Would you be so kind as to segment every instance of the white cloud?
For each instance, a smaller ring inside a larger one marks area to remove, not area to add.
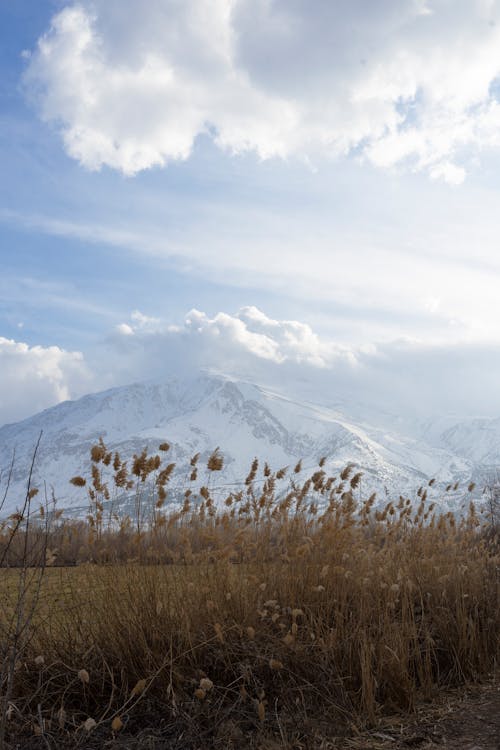
[[[58,124],[68,154],[92,170],[107,165],[128,174],[188,157],[198,135],[209,133],[220,147],[234,154],[252,150],[262,158],[297,156],[313,160],[355,151],[383,168],[403,164],[455,185],[463,181],[470,152],[500,145],[500,109],[496,96],[500,67],[500,3],[495,0],[385,0],[375,3],[364,0],[321,0],[317,2],[278,0],[153,0],[82,0],[61,10],[29,59],[25,80],[44,120]]]
[[[81,395],[93,385],[89,371],[80,352],[68,352],[56,346],[45,347],[39,346],[30,346],[25,343],[0,337],[0,425],[6,422],[19,420],[43,409],[77,395]]]
[[[159,356],[156,367],[143,350],[154,352],[154,356],[158,356],[158,347],[164,345],[164,354],[170,353],[169,363],[174,358],[182,368],[187,361],[189,366],[232,368],[238,363],[266,361],[278,365],[288,363],[322,368],[332,365],[339,357],[352,361],[352,355],[349,349],[321,339],[308,324],[291,320],[274,320],[254,306],[242,307],[235,316],[221,311],[212,317],[194,308],[186,315],[183,326],[167,326],[154,317],[155,325],[145,328],[142,322],[143,315],[137,311],[131,314],[130,323],[122,323],[116,328],[121,337],[137,337],[133,345],[141,349],[140,359],[144,364],[147,371],[165,368],[165,356]],[[122,342],[119,348],[124,351]],[[182,354],[176,350],[181,347]]]
[[[223,346],[234,346],[260,358],[277,362],[282,362],[285,356],[280,352],[278,343],[269,336],[263,333],[253,331],[240,319],[221,312],[211,319],[205,314],[194,309],[188,315],[186,319],[186,328],[193,331],[207,341],[212,342],[219,346],[219,339]]]
[[[158,318],[146,315],[138,310],[134,310],[131,314],[131,319],[134,323],[137,328],[142,329],[155,329],[158,325],[160,323],[160,319]]]
[[[0,338],[0,391],[4,396],[0,404],[0,423],[18,420],[66,399],[114,386],[145,380],[194,375],[201,369],[221,373],[266,386],[293,398],[332,405],[368,420],[372,412],[396,415],[402,419],[450,414],[500,416],[498,373],[500,369],[500,346],[496,343],[462,343],[434,346],[410,339],[352,347],[340,346],[329,338],[320,336],[307,324],[297,321],[272,319],[254,307],[247,307],[234,314],[220,312],[212,316],[196,310],[189,312],[182,325],[170,325],[158,319],[154,326],[142,326],[138,314],[118,327],[96,350],[82,354],[53,347],[35,346]]]
[[[182,326],[159,325],[156,330],[134,331],[135,335],[113,337],[107,341],[105,354],[98,361],[113,361],[113,376],[123,383],[150,378],[162,378],[168,375],[189,375],[201,368],[262,384],[300,399],[346,406],[347,412],[358,409],[360,417],[369,419],[370,410],[406,417],[423,417],[454,413],[460,415],[481,414],[500,415],[500,398],[497,385],[497,374],[500,368],[500,345],[496,343],[453,343],[437,346],[409,339],[355,347],[340,346],[330,339],[320,337],[306,324],[296,321],[270,319],[256,307],[243,308],[234,315],[219,313],[212,317],[195,309],[188,314]]]
[[[134,331],[132,327],[129,325],[125,323],[120,323],[122,324],[117,325],[117,330],[121,335],[128,336],[134,335]]]

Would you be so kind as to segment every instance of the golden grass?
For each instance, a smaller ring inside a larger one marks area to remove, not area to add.
[[[411,710],[423,699],[431,699],[440,688],[482,679],[496,668],[499,655],[500,609],[500,560],[494,536],[487,534],[473,507],[460,523],[450,514],[440,516],[421,490],[416,508],[404,498],[374,511],[375,497],[358,504],[353,497],[360,478],[348,468],[337,478],[328,477],[320,464],[306,481],[285,478],[265,467],[261,478],[255,462],[243,487],[216,506],[210,476],[197,492],[185,492],[184,506],[165,512],[161,489],[166,490],[174,469],[143,453],[133,459],[137,517],[105,524],[102,498],[107,488],[102,466],[110,467],[120,482],[131,483],[123,463],[100,443],[94,451],[88,523],[58,522],[49,533],[48,544],[52,562],[80,562],[76,567],[46,568],[26,642],[16,666],[11,721],[28,730],[66,739],[86,733],[103,738],[139,728],[151,720],[182,727],[187,736],[213,738],[224,732],[230,716],[247,738],[269,733],[283,744],[309,731],[311,723],[323,719],[337,730],[376,723],[385,711]],[[15,584],[21,571],[10,570],[2,576],[0,587],[0,627],[5,631],[18,603]],[[222,468],[221,456],[215,451],[209,459],[212,472]],[[12,548],[11,560],[15,560],[22,546],[22,531]]]

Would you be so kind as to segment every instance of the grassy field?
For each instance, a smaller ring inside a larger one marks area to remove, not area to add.
[[[99,454],[94,452],[89,518],[86,523],[55,522],[52,526],[19,527],[12,536],[13,520],[3,530],[4,559],[20,562],[24,550],[24,566],[0,570],[0,632],[5,665],[2,674],[4,746],[20,737],[38,747],[140,747],[139,738],[150,732],[150,747],[327,747],[327,738],[377,726],[388,713],[413,711],[423,700],[432,700],[444,689],[490,677],[498,662],[500,622],[498,537],[472,509],[459,523],[451,514],[440,515],[421,490],[415,504],[404,498],[375,511],[375,497],[359,503],[353,498],[360,479],[349,469],[330,479],[319,466],[310,479],[300,483],[265,469],[265,481],[258,483],[255,463],[244,487],[216,508],[209,485],[187,495],[184,508],[165,512],[158,478],[164,470],[155,458],[141,485],[152,479],[158,495],[149,521],[136,525],[133,519],[107,528],[99,517],[99,490],[104,493]],[[79,563],[70,567],[53,567],[57,561]]]

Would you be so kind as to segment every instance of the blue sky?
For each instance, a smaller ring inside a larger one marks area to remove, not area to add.
[[[344,366],[366,391],[383,361],[388,383],[397,380],[409,400],[416,353],[429,393],[450,376],[445,362],[476,360],[474,373],[460,365],[464,379],[449,409],[464,401],[470,410],[498,409],[498,398],[488,391],[480,373],[497,361],[500,335],[499,172],[500,116],[497,98],[500,73],[500,3],[483,0],[385,0],[381,3],[238,0],[154,0],[145,6],[137,0],[20,1],[0,3],[0,389],[0,423],[24,417],[59,400],[118,383],[171,372],[173,351],[193,365],[237,369],[240,376],[265,378],[262,365],[282,374],[290,366],[298,379],[313,382],[319,370],[334,379]]]

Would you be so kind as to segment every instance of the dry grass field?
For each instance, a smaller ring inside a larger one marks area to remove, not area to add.
[[[136,455],[130,470],[101,443],[93,449],[89,478],[72,478],[89,498],[89,514],[86,522],[70,522],[36,506],[37,496],[30,489],[24,509],[4,523],[0,541],[0,569],[1,739],[4,747],[63,747],[155,748],[334,747],[333,736],[353,743],[363,732],[374,731],[395,714],[410,719],[425,701],[436,701],[445,690],[488,680],[498,667],[500,621],[500,555],[494,527],[473,509],[460,522],[426,497],[432,488],[421,488],[415,502],[402,497],[375,510],[376,498],[358,499],[360,477],[348,467],[336,477],[327,477],[321,460],[308,479],[298,482],[298,470],[274,472],[254,463],[243,485],[216,504],[214,478],[223,466],[217,451],[208,460],[206,485],[198,486],[196,455],[184,494],[184,504],[169,510],[168,493],[175,466],[165,463],[168,445],[156,456]],[[135,514],[127,518],[104,516],[105,503],[124,487],[135,492]]]

